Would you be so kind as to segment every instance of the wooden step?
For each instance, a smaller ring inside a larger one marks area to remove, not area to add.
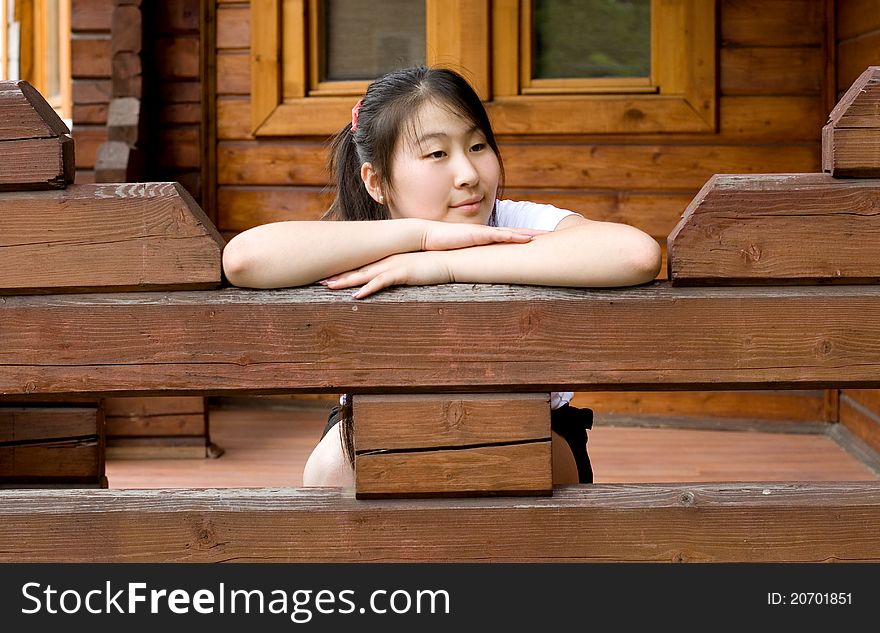
[[[871,66],[864,71],[843,96],[829,115],[829,121],[822,131],[822,169],[835,177],[880,178],[880,66]]]

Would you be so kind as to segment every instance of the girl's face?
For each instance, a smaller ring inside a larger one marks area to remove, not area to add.
[[[498,158],[486,141],[485,135],[470,123],[441,106],[428,102],[423,104],[415,117],[412,133],[402,133],[392,157],[390,173],[391,191],[385,191],[386,201],[392,218],[419,218],[439,221],[486,224],[494,206],[501,172]]]

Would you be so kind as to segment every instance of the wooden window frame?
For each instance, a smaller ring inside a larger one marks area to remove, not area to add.
[[[464,74],[484,101],[497,134],[575,134],[680,132],[709,133],[716,131],[716,0],[652,0],[652,73],[649,94],[632,90],[617,94],[566,93],[522,94],[522,17],[525,0],[426,0],[426,63],[455,68]],[[344,96],[320,90],[310,93],[310,40],[309,5],[317,0],[251,0],[251,97],[252,131],[255,136],[326,136],[337,132],[348,119],[355,100],[346,86]]]

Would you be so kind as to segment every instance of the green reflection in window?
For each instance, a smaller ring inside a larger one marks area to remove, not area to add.
[[[650,75],[650,0],[533,0],[533,28],[532,77],[538,79],[620,77],[646,77]]]

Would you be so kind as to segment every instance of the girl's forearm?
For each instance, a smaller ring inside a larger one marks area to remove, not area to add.
[[[454,281],[465,283],[503,283],[581,287],[617,287],[641,284],[653,280],[659,272],[661,264],[661,250],[657,241],[636,228],[621,224],[601,222],[590,223],[541,235],[524,244],[496,244],[449,251],[442,253]]]
[[[254,227],[234,237],[226,246],[223,253],[223,267],[227,278],[233,285],[254,288],[273,288],[306,285],[338,273],[356,268],[394,254],[420,250],[425,231],[422,219],[397,219],[365,222],[301,221],[279,222]]]

